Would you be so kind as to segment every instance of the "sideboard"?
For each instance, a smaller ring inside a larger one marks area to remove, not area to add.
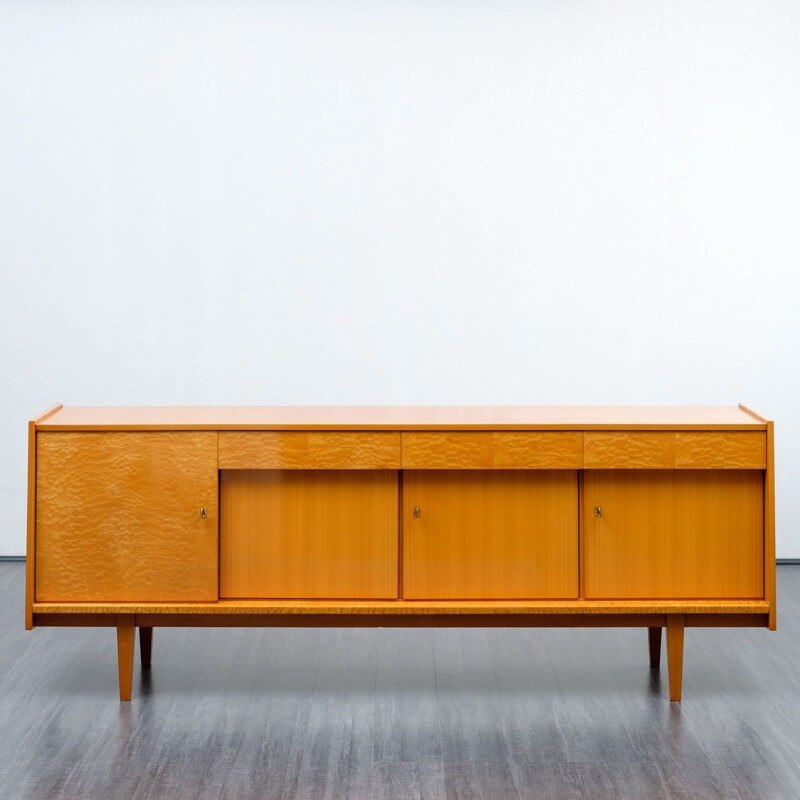
[[[136,628],[139,634],[142,667],[150,667],[154,626],[628,626],[648,629],[650,667],[659,667],[662,629],[666,628],[670,699],[681,700],[684,628],[714,626],[775,628],[773,423],[744,407],[55,407],[29,423],[29,462],[26,626],[106,626],[116,628],[120,700],[131,698]]]

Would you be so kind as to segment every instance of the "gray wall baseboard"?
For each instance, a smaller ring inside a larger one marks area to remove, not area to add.
[[[27,558],[23,555],[18,556],[0,556],[0,562],[24,562]]]

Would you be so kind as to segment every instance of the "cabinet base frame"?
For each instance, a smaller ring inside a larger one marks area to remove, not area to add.
[[[130,700],[132,691],[133,662],[136,627],[140,628],[140,644],[143,668],[150,666],[153,627],[399,627],[640,627],[649,629],[650,668],[659,667],[662,627],[667,629],[670,700],[681,700],[684,634],[685,627],[769,627],[769,613],[595,613],[591,614],[563,613],[508,614],[500,613],[437,614],[289,613],[274,614],[210,613],[36,613],[33,622],[37,626],[114,627],[117,633],[120,701]]]
[[[133,615],[135,627],[291,627],[331,627],[354,628],[383,627],[414,628],[436,627],[445,628],[472,627],[539,627],[552,628],[575,627],[629,627],[666,628],[668,615],[663,613],[609,614],[539,614],[388,614],[272,614],[138,613]],[[692,613],[685,615],[685,627],[768,627],[768,613]],[[66,613],[34,613],[34,626],[83,627],[117,627],[117,614]]]

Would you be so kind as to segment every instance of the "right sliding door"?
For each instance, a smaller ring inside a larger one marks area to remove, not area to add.
[[[588,599],[759,598],[764,597],[763,510],[763,471],[743,469],[591,469],[584,472],[585,593]]]

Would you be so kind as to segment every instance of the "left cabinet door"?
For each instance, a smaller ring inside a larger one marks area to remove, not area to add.
[[[44,432],[37,434],[35,596],[37,601],[206,601],[218,599],[218,503],[217,432]]]

